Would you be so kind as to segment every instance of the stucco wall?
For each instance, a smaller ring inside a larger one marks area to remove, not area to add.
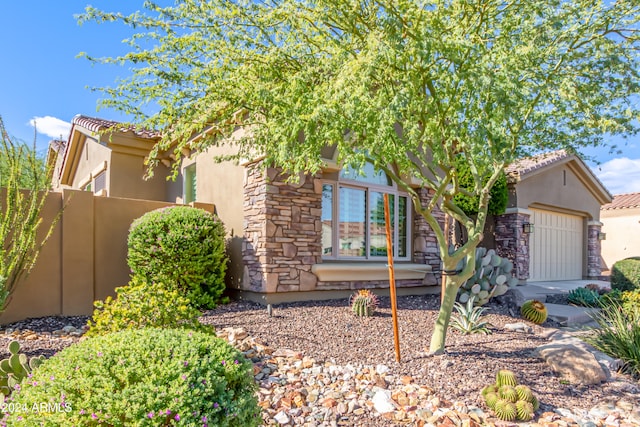
[[[602,232],[606,233],[606,239],[601,241],[602,257],[609,271],[615,262],[629,257],[640,256],[640,228],[640,208],[629,209],[603,210],[600,214],[600,219],[603,224]]]
[[[44,224],[50,223],[64,204],[64,210],[52,236],[44,247],[32,273],[18,284],[13,297],[5,312],[0,315],[0,325],[32,317],[55,315],[90,315],[93,309],[93,301],[114,294],[114,288],[128,283],[129,273],[126,258],[128,229],[133,220],[149,211],[173,204],[165,202],[102,197],[97,197],[89,192],[73,190],[63,190],[63,192],[50,193],[43,214]],[[213,206],[201,206],[212,212]]]
[[[80,185],[86,183],[93,170],[105,161],[107,162],[107,171],[110,167],[111,157],[111,150],[108,148],[100,144],[95,140],[90,138],[86,138],[79,156],[77,167],[72,180],[72,188],[80,188]]]
[[[111,155],[111,165],[109,170],[110,180],[108,195],[114,197],[138,199],[162,201],[166,201],[166,178],[169,171],[166,166],[159,164],[154,170],[154,177],[148,180],[143,179],[147,168],[144,164],[144,157],[136,155],[127,154],[113,151]]]
[[[587,188],[573,171],[567,165],[559,165],[558,167],[547,169],[542,172],[527,178],[516,185],[517,206],[512,205],[516,201],[511,197],[509,207],[516,207],[525,208],[538,207],[543,209],[547,207],[559,208],[586,214],[587,218],[591,220],[598,220],[600,213],[600,203]]]

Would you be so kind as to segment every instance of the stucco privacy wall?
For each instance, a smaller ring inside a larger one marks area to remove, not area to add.
[[[173,204],[166,202],[100,197],[96,197],[92,193],[73,190],[49,193],[43,213],[43,231],[64,205],[64,210],[52,236],[43,248],[39,258],[31,274],[20,282],[6,310],[0,316],[0,323],[4,324],[26,318],[53,315],[91,315],[94,300],[114,294],[114,288],[128,283],[129,273],[126,258],[128,229],[132,221],[149,211]],[[201,204],[197,206],[212,211],[213,206]]]
[[[268,294],[344,290],[370,287],[388,287],[385,263],[359,262],[350,267],[344,263],[326,263],[332,266],[347,266],[347,270],[362,272],[362,280],[352,279],[319,281],[314,269],[323,264],[322,257],[322,188],[321,175],[313,176],[308,175],[300,176],[299,182],[294,184],[285,182],[287,177],[274,168],[263,168],[259,162],[247,166],[244,189],[244,237],[242,245],[242,259],[244,266],[243,280],[240,290]],[[424,219],[414,215],[414,263],[431,266],[434,272],[440,270],[440,262],[435,237]],[[417,272],[418,278],[400,279],[396,282],[399,287],[409,287],[435,284],[433,273],[425,274],[429,269]],[[421,190],[421,196],[427,201],[430,194],[425,190]],[[416,276],[416,272],[407,269],[408,276]],[[443,215],[436,213],[437,217],[442,220]],[[334,277],[341,273],[333,272]]]

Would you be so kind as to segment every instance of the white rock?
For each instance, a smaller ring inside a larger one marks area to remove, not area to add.
[[[290,420],[288,416],[284,411],[280,411],[274,416],[274,420],[278,422],[278,423],[282,425],[290,422]]]
[[[378,390],[373,397],[372,400],[375,410],[380,413],[386,413],[391,412],[395,410],[395,406],[393,404],[390,391],[386,390]]]
[[[378,364],[376,367],[376,372],[379,376],[380,375],[387,373],[389,371],[389,367],[385,366],[387,365]]]

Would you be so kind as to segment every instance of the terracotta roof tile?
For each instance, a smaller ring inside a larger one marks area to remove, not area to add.
[[[640,193],[629,193],[627,194],[622,194],[614,195],[613,200],[611,203],[602,206],[601,210],[627,209],[636,208],[640,208]]]
[[[72,120],[72,124],[81,126],[93,132],[98,132],[115,127],[115,130],[121,132],[132,132],[137,136],[143,138],[155,139],[160,137],[160,134],[156,131],[138,128],[130,125],[124,126],[119,122],[97,118],[80,115],[76,115]]]
[[[508,174],[513,174],[521,176],[525,175],[546,166],[568,157],[572,155],[565,150],[558,150],[552,152],[544,153],[533,156],[520,159],[505,168],[505,172]]]
[[[49,143],[49,147],[53,150],[58,153],[64,153],[66,149],[66,143],[68,143],[64,140],[51,140]]]

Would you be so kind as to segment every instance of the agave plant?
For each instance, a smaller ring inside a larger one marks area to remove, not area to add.
[[[456,312],[452,317],[450,323],[451,327],[465,335],[477,333],[490,334],[489,323],[483,320],[482,314],[486,311],[485,307],[478,306],[474,307],[474,297],[471,297],[464,306],[461,304],[456,302],[454,306]]]

